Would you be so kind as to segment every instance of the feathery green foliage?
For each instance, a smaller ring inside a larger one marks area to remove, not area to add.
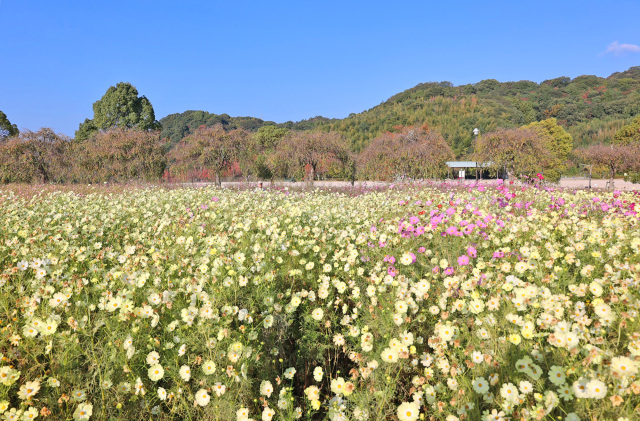
[[[94,117],[92,120],[86,119],[79,127],[75,135],[75,140],[84,140],[90,137],[94,133],[98,131],[104,131],[114,128],[136,128],[141,130],[150,131],[161,130],[161,125],[155,118],[155,114],[152,106],[149,100],[144,96],[139,97],[137,89],[129,83],[120,82],[115,87],[111,86],[102,98],[93,104]]]

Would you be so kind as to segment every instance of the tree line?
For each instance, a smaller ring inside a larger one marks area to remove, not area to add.
[[[639,180],[640,116],[617,129],[609,128],[614,140],[607,144],[601,142],[575,149],[572,134],[554,117],[531,121],[519,126],[498,126],[470,141],[462,156],[438,129],[423,121],[418,124],[398,124],[378,134],[361,149],[354,147],[353,139],[340,130],[332,129],[328,120],[318,119],[317,125],[301,130],[251,118],[234,118],[201,112],[189,112],[190,120],[185,136],[178,139],[166,136],[166,130],[156,119],[150,102],[127,82],[109,88],[103,97],[93,105],[94,117],[82,122],[73,140],[44,127],[37,132],[25,131],[21,134],[0,111],[0,182],[119,182],[133,180],[212,180],[220,184],[222,177],[240,177],[264,180],[279,178],[314,180],[323,177],[387,180],[403,177],[417,179],[446,177],[445,162],[457,158],[472,159],[488,165],[488,172],[526,179],[542,174],[548,181],[557,181],[567,168],[583,162],[594,164],[612,178],[616,173],[625,172],[628,179]],[[459,113],[461,109],[474,109],[474,102],[445,101],[444,97],[433,101],[444,117]],[[474,89],[499,89],[499,85],[489,83]],[[439,87],[445,91],[453,88],[446,84]],[[195,122],[203,123],[193,128]]]
[[[71,139],[45,128],[36,132],[26,131],[0,142],[0,182],[36,183],[40,182],[77,183],[122,182],[134,180],[159,181],[213,181],[220,185],[223,176],[255,180],[294,179],[316,180],[327,176],[349,180],[393,180],[398,178],[427,179],[445,178],[447,174],[446,161],[454,160],[454,153],[441,134],[427,126],[400,126],[374,139],[360,154],[350,150],[348,140],[338,132],[310,131],[295,131],[268,125],[253,133],[241,129],[225,130],[221,123],[211,127],[201,126],[167,152],[159,131],[122,127],[115,127],[95,133],[85,140]],[[607,172],[611,179],[618,173],[626,171],[629,180],[640,182],[640,116],[619,131],[611,144],[597,144],[584,148],[572,149],[572,137],[552,118],[516,128],[501,128],[479,136],[469,158],[489,164],[487,170],[495,175],[502,174],[525,180],[534,180],[541,174],[547,181],[558,181],[572,158],[593,164]]]

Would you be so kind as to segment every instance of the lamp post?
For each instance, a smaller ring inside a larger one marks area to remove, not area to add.
[[[479,132],[479,130],[478,128],[474,128],[473,133],[475,137],[475,141],[474,148],[474,150],[476,145],[477,147],[477,140]],[[478,180],[478,163],[476,160],[475,164],[476,168],[475,167],[476,177],[476,183]],[[476,158],[477,160],[477,155]]]
[[[589,184],[588,188],[591,189],[592,170],[593,165],[582,164],[578,164],[586,170],[587,166],[589,169]]]

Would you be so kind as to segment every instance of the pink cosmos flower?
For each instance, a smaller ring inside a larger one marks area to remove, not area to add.
[[[466,255],[462,255],[458,257],[457,261],[460,266],[466,266],[469,262],[469,257]]]
[[[446,229],[446,234],[449,235],[453,236],[458,234],[458,231],[456,227],[455,226],[451,226]]]
[[[469,246],[467,249],[467,252],[468,256],[473,258],[477,257],[477,250],[473,246]]]

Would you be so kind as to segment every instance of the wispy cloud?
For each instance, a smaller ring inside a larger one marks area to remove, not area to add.
[[[613,54],[614,56],[618,56],[623,55],[629,53],[640,53],[640,46],[633,44],[620,44],[617,40],[608,45],[606,50],[601,54]]]

